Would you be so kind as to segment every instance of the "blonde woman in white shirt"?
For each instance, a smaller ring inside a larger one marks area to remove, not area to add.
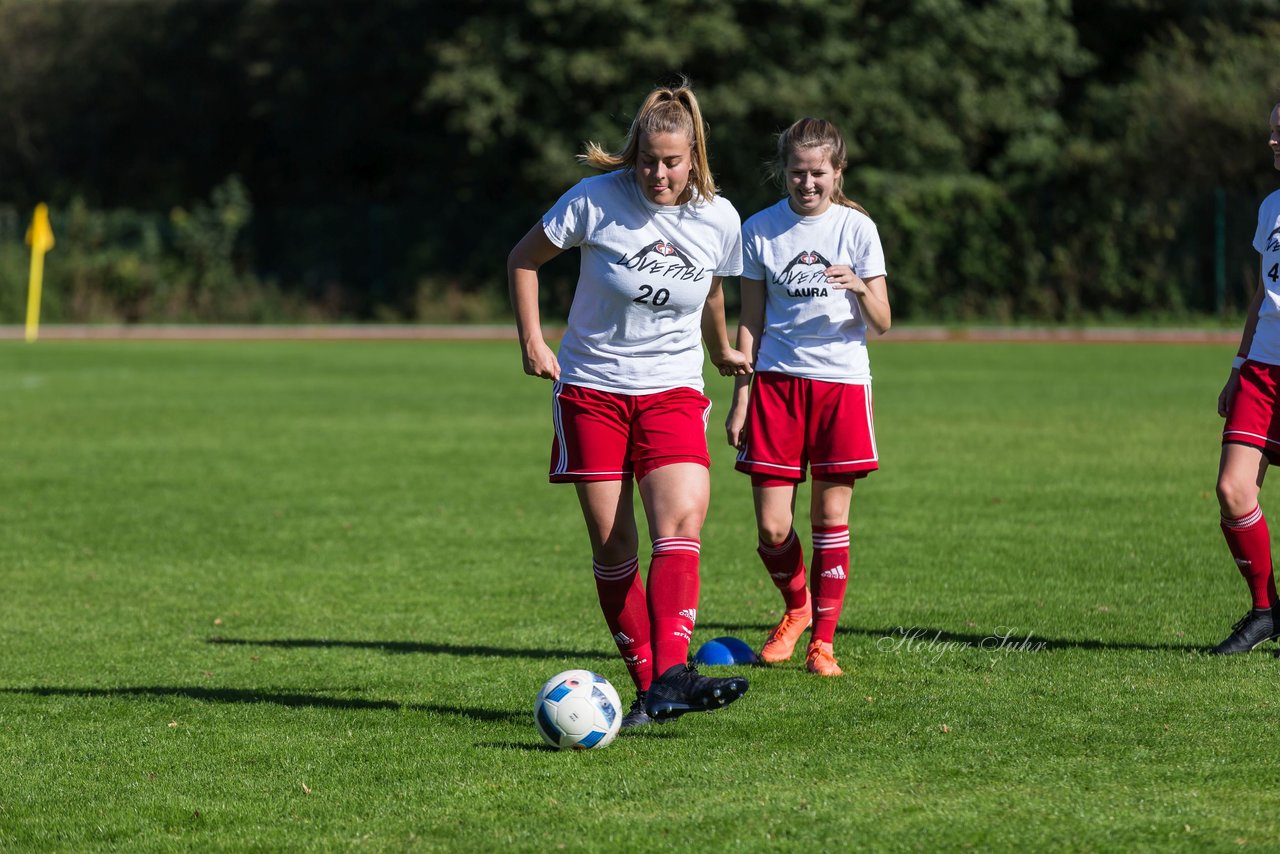
[[[702,341],[723,376],[749,372],[746,356],[729,345],[720,280],[741,271],[740,218],[733,206],[716,191],[707,160],[704,123],[694,94],[687,84],[649,92],[619,152],[608,152],[591,142],[581,160],[607,173],[582,180],[564,195],[513,249],[507,264],[525,373],[554,381],[551,481],[574,483],[589,533],[598,595],[609,628],[637,689],[636,699],[622,724],[627,728],[725,706],[748,690],[745,677],[705,678],[686,662],[698,605],[700,536],[710,496],[706,428],[711,401],[702,393]],[[581,249],[581,268],[565,335],[557,354],[542,339],[538,305],[538,269],[548,261],[575,245]],[[637,484],[653,547],[646,585],[638,571],[638,537],[633,508],[633,480]]]

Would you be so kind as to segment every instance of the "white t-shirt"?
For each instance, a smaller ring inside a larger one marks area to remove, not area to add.
[[[621,394],[648,394],[685,386],[702,390],[701,314],[714,277],[738,275],[741,271],[740,217],[734,206],[722,197],[676,206],[660,206],[649,201],[640,190],[633,171],[624,169],[582,180],[562,196],[541,221],[549,241],[563,249],[581,247],[581,267],[565,334],[558,351],[562,382]]]
[[[794,213],[786,198],[752,216],[743,227],[744,278],[763,280],[766,294],[765,319],[755,365],[756,371],[774,371],[801,378],[856,384],[870,384],[871,377],[866,345],[866,325],[853,292],[830,288],[822,271],[828,266],[846,264],[862,279],[886,275],[885,262],[877,230],[871,218],[854,209],[834,203],[820,215],[808,217]]]
[[[1260,306],[1257,324],[1248,355],[1249,360],[1280,366],[1280,189],[1268,196],[1260,205],[1258,223],[1253,242],[1254,248],[1260,253],[1262,282],[1266,292]]]

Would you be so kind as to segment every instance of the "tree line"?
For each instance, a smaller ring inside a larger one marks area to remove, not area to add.
[[[573,159],[587,139],[617,146],[644,91],[685,75],[703,102],[716,181],[745,217],[780,196],[764,177],[776,133],[802,115],[824,116],[842,128],[850,146],[846,191],[867,208],[881,227],[897,316],[915,320],[1062,321],[1134,316],[1183,317],[1239,310],[1257,279],[1250,246],[1257,201],[1279,183],[1266,149],[1266,114],[1280,96],[1280,0],[848,0],[652,0],[454,0],[0,0],[0,313],[16,320],[26,279],[21,233],[34,203],[49,201],[59,242],[47,265],[47,318],[71,320],[482,319],[504,312],[506,251],[561,192],[588,172]],[[551,317],[566,311],[575,276],[572,259],[559,259],[548,269],[544,298]]]

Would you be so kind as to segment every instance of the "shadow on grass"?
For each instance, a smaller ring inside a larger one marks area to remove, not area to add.
[[[563,752],[545,743],[539,742],[529,742],[525,743],[515,742],[479,742],[474,745],[475,747],[536,753],[556,753]]]
[[[999,629],[985,634],[961,633],[925,626],[871,628],[839,626],[836,630],[837,635],[871,637],[884,640],[886,653],[910,644],[920,647],[942,644],[992,651],[1027,651],[1077,649],[1194,652],[1207,650],[1209,646],[1190,643],[1141,643],[1079,639],[1050,638],[1012,627]],[[706,631],[741,632],[759,636],[762,641],[774,627],[773,623],[757,624],[720,622],[699,623],[699,630]]]
[[[431,704],[401,703],[396,701],[333,697],[324,695],[292,692],[287,693],[229,688],[208,688],[193,686],[126,686],[109,688],[31,686],[23,688],[0,688],[0,694],[102,698],[141,697],[173,697],[208,702],[234,704],[272,704],[296,708],[304,707],[352,710],[405,710],[458,716],[484,722],[520,722],[530,719],[529,712]]]
[[[257,646],[283,648],[341,648],[378,650],[399,654],[442,654],[464,656],[486,656],[512,658],[591,660],[614,660],[617,656],[596,651],[514,648],[488,646],[398,641],[365,641],[312,638],[259,639],[230,638],[215,636],[208,639],[208,643],[218,645]]]
[[[540,753],[547,752],[572,754],[580,751],[557,749],[543,742],[488,741],[475,743],[475,747],[492,749]],[[654,726],[649,726],[638,730],[630,730],[624,735],[619,735],[618,739],[635,740],[641,739],[648,740],[655,740],[679,738],[678,729],[674,731],[669,729],[656,730]]]

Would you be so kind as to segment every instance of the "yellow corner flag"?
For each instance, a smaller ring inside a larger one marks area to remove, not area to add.
[[[45,253],[54,247],[55,241],[49,218],[47,204],[41,203],[36,206],[32,222],[26,234],[26,243],[32,250],[26,323],[26,342],[34,342],[38,336],[44,257]]]

